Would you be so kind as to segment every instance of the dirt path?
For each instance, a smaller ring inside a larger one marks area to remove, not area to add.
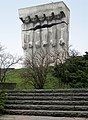
[[[0,120],[88,120],[88,118],[79,118],[65,117],[53,117],[39,116],[24,116],[20,115],[22,116],[18,115],[3,115],[5,116],[0,116]]]

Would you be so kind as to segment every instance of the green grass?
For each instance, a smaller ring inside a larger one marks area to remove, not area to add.
[[[34,89],[34,87],[30,84],[31,83],[27,81],[21,77],[22,72],[24,72],[26,68],[20,68],[22,69],[17,69],[11,70],[7,72],[6,81],[7,82],[11,82],[15,83],[13,82],[17,83],[16,88],[16,90],[21,90],[30,89]],[[52,75],[50,72],[47,77],[47,80],[45,84],[44,89],[54,89],[63,88],[67,88],[67,86],[63,84],[60,80],[57,79],[59,78],[56,78],[53,76]]]
[[[51,75],[53,74],[49,73],[47,77],[47,80],[44,87],[46,89],[63,89],[68,88],[70,87],[62,82],[61,81],[61,80]]]
[[[31,89],[31,85],[26,85],[28,84],[24,82],[26,81],[21,77],[22,72],[26,71],[25,70],[25,68],[20,68],[22,69],[16,69],[8,71],[6,78],[6,82],[8,82],[17,83],[16,88],[16,89],[20,90],[25,89]],[[24,83],[25,83],[25,84],[24,85]]]

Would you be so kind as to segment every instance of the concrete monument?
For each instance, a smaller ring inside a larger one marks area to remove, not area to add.
[[[49,4],[40,5],[26,8],[19,9],[19,17],[22,22],[22,46],[25,55],[30,54],[32,55],[34,53],[42,48],[42,49],[54,52],[58,51],[61,52],[65,49],[67,50],[68,49],[69,41],[69,17],[70,11],[69,9],[64,2],[60,1],[62,2],[49,3]]]

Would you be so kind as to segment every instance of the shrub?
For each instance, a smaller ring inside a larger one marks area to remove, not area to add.
[[[62,82],[67,83],[69,84],[71,88],[88,88],[88,52],[86,52],[86,54],[82,56],[79,56],[71,57],[65,61],[65,62],[54,67],[54,71],[53,73],[55,77],[60,78]]]
[[[7,96],[6,91],[2,90],[0,90],[0,114],[1,114],[4,108],[5,104],[7,100]]]

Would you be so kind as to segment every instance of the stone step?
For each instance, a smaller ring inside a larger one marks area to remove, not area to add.
[[[88,106],[80,106],[66,105],[22,105],[24,104],[20,105],[22,104],[15,105],[17,104],[13,105],[15,104],[9,104],[11,105],[7,105],[6,104],[5,109],[13,109],[18,110],[16,109],[23,110],[21,109],[26,110],[62,110],[75,111],[88,111]]]
[[[8,93],[8,96],[88,96],[88,93],[22,93],[16,92],[18,93]]]
[[[64,101],[56,100],[9,100],[5,103],[8,105],[9,104],[17,104],[21,105],[19,104],[31,105],[29,104],[38,105],[78,105],[83,106],[84,105],[88,106],[88,101],[66,101],[62,100]]]
[[[61,111],[53,110],[17,110],[13,109],[15,110],[11,109],[6,109],[3,111],[7,114],[8,114],[12,115],[10,114],[17,115],[29,115],[42,116],[50,116],[61,117],[65,116],[63,117],[74,117],[72,116],[77,117],[88,117],[88,111],[63,111],[59,110]]]
[[[23,91],[17,90],[19,91],[11,90],[7,91],[7,93],[88,93],[88,89],[35,89],[31,90],[21,90]]]
[[[11,91],[7,91],[8,97],[8,99],[5,106],[4,113],[7,114],[22,115],[26,115],[49,116],[56,116],[60,117],[64,116],[73,117],[88,117],[88,89],[55,89],[48,89],[46,90],[42,89],[38,89],[40,90],[35,90],[25,91],[27,90],[21,91],[14,91],[16,90]]]
[[[88,100],[88,96],[63,96],[65,97],[61,96],[10,96],[9,95],[8,100],[71,100],[69,101],[74,100],[83,100],[87,101]]]

